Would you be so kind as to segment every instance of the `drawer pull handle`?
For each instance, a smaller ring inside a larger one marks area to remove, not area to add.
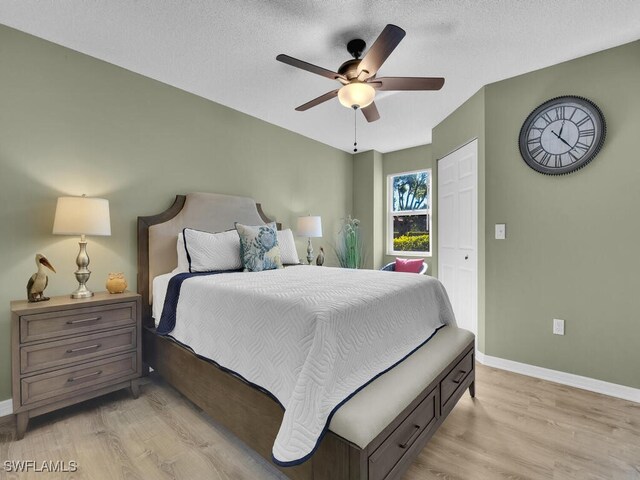
[[[460,370],[457,378],[452,380],[453,383],[458,384],[460,383],[466,374],[467,372],[463,370]]]
[[[92,317],[83,319],[71,320],[66,322],[66,323],[71,325],[76,324],[102,320],[101,319],[101,315],[96,317]]]
[[[415,436],[420,432],[421,428],[419,425],[414,425],[414,430],[408,439],[403,443],[399,444],[399,447],[403,449],[407,448],[413,441]]]
[[[73,349],[68,349],[67,352],[68,354],[73,353],[74,353],[86,350],[95,349],[99,348],[102,345],[100,344],[93,344],[95,345],[83,346],[85,347],[80,347]]]
[[[72,382],[86,378],[99,375],[103,372],[100,370],[95,372],[75,377],[70,377],[68,380],[68,382]]]

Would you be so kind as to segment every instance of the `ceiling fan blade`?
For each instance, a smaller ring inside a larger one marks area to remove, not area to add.
[[[337,96],[339,89],[337,89],[326,93],[310,101],[294,109],[297,111],[305,111],[309,109],[327,101]]]
[[[338,79],[342,79],[346,80],[346,78],[336,72],[323,68],[295,58],[289,56],[284,54],[279,54],[276,58],[276,60],[294,67],[302,69],[307,71],[333,80]]]
[[[403,29],[392,24],[388,24],[365,55],[359,65],[359,71],[366,71],[366,79],[376,74],[378,70],[404,37],[406,33]]]
[[[441,77],[378,77],[370,83],[376,89],[384,91],[399,91],[422,90],[440,90],[444,84],[445,79]]]
[[[376,121],[380,119],[380,115],[376,106],[375,101],[368,105],[368,106],[361,109],[365,117],[368,122],[372,122]]]

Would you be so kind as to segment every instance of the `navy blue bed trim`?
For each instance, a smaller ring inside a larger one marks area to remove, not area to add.
[[[330,423],[336,411],[344,404],[359,392],[375,380],[389,371],[404,361],[433,338],[438,331],[446,325],[443,325],[439,327],[424,341],[396,363],[379,373],[358,388],[336,406],[331,412],[328,417],[322,432],[318,438],[314,447],[310,453],[298,460],[287,462],[280,461],[272,455],[272,461],[277,465],[283,467],[289,467],[299,465],[307,461],[317,450],[328,429]]]
[[[185,280],[197,276],[214,275],[227,272],[208,272],[192,273],[186,272],[178,274],[171,278],[168,286],[160,322],[156,330],[159,335],[167,336],[180,345],[194,353],[197,357],[214,365],[223,371],[240,379],[252,387],[272,398],[284,411],[285,409],[281,402],[270,392],[264,388],[248,380],[238,373],[222,366],[213,360],[196,354],[189,346],[178,341],[169,335],[175,326],[177,306],[182,285]],[[298,460],[286,462],[279,461],[272,455],[272,462],[282,467],[289,467],[299,465],[305,462],[315,453],[326,433],[333,416],[340,407],[368,385],[381,376],[386,373],[405,360],[431,340],[439,330],[446,325],[441,325],[431,335],[400,360],[376,375],[359,387],[337,405],[330,413],[323,429],[317,440],[315,445],[311,452]]]
[[[189,272],[192,272],[191,262],[191,258],[187,243],[187,241],[186,232],[187,228],[184,228],[182,232],[183,234],[183,242],[186,255],[188,262],[189,268]]]
[[[215,271],[211,272],[186,272],[177,274],[172,277],[169,282],[164,302],[161,317],[156,332],[161,335],[168,335],[175,327],[177,307],[181,289],[183,282],[188,279],[194,277],[215,275],[223,273],[230,273],[230,271]],[[241,270],[234,270],[233,272],[237,272]]]

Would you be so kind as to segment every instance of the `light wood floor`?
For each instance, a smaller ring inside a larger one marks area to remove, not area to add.
[[[640,405],[478,365],[476,399],[464,397],[405,476],[405,480],[450,479],[472,480],[515,479],[609,479],[640,480]],[[216,424],[173,389],[152,376],[150,382],[143,386],[140,398],[134,401],[125,390],[33,420],[24,441],[13,441],[13,422],[9,421],[0,426],[0,478],[39,479],[67,478],[88,479],[283,479],[276,469],[247,449],[228,432]],[[76,460],[80,468],[75,475],[35,474],[19,476],[3,473],[1,461],[7,460]]]

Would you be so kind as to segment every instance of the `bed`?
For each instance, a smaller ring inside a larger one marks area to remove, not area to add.
[[[401,328],[395,330],[406,351],[389,347],[364,360],[377,374],[368,373],[355,383],[341,385],[321,416],[312,411],[303,413],[302,427],[284,429],[283,425],[296,425],[292,412],[297,411],[287,393],[280,392],[275,384],[253,382],[251,376],[239,374],[242,366],[230,368],[226,361],[220,363],[214,360],[216,352],[202,352],[206,342],[198,347],[156,328],[158,297],[167,293],[160,291],[158,280],[174,269],[177,263],[176,236],[186,227],[212,232],[229,230],[236,221],[254,226],[270,222],[260,207],[251,198],[205,193],[178,195],[171,207],[160,215],[138,218],[138,288],[143,298],[143,361],[193,402],[292,479],[385,479],[400,478],[467,389],[474,395],[475,375],[474,338],[471,333],[456,327],[454,321],[432,325],[433,333],[425,329],[414,349]],[[226,296],[231,295],[240,280],[278,284],[312,283],[311,271],[321,279],[299,298],[311,297],[308,305],[319,303],[311,293],[326,284],[350,281],[354,284],[372,280],[370,286],[352,295],[357,299],[383,281],[406,282],[420,282],[438,292],[440,282],[385,272],[346,272],[336,269],[301,266],[293,266],[277,272],[235,273],[188,280],[189,288],[227,288]],[[282,429],[295,432],[291,437],[310,444],[299,452],[289,452],[286,447],[293,441],[283,440]],[[196,316],[187,309],[194,301],[185,293],[180,309],[184,317]],[[451,307],[446,300],[433,300],[445,314]],[[345,365],[337,365],[326,374],[341,376],[332,371],[347,372]],[[365,307],[352,307],[348,309],[350,318]],[[291,303],[291,309],[304,307],[304,301]],[[275,304],[278,310],[289,310],[288,304]],[[323,294],[338,297],[337,291],[328,290]],[[359,323],[370,318],[372,314],[362,314]],[[375,301],[375,295],[361,303],[370,304]],[[347,337],[344,331],[336,333],[338,338]],[[342,308],[340,301],[331,313]],[[318,372],[312,372],[311,379],[319,377]],[[154,306],[154,287],[158,290]]]

